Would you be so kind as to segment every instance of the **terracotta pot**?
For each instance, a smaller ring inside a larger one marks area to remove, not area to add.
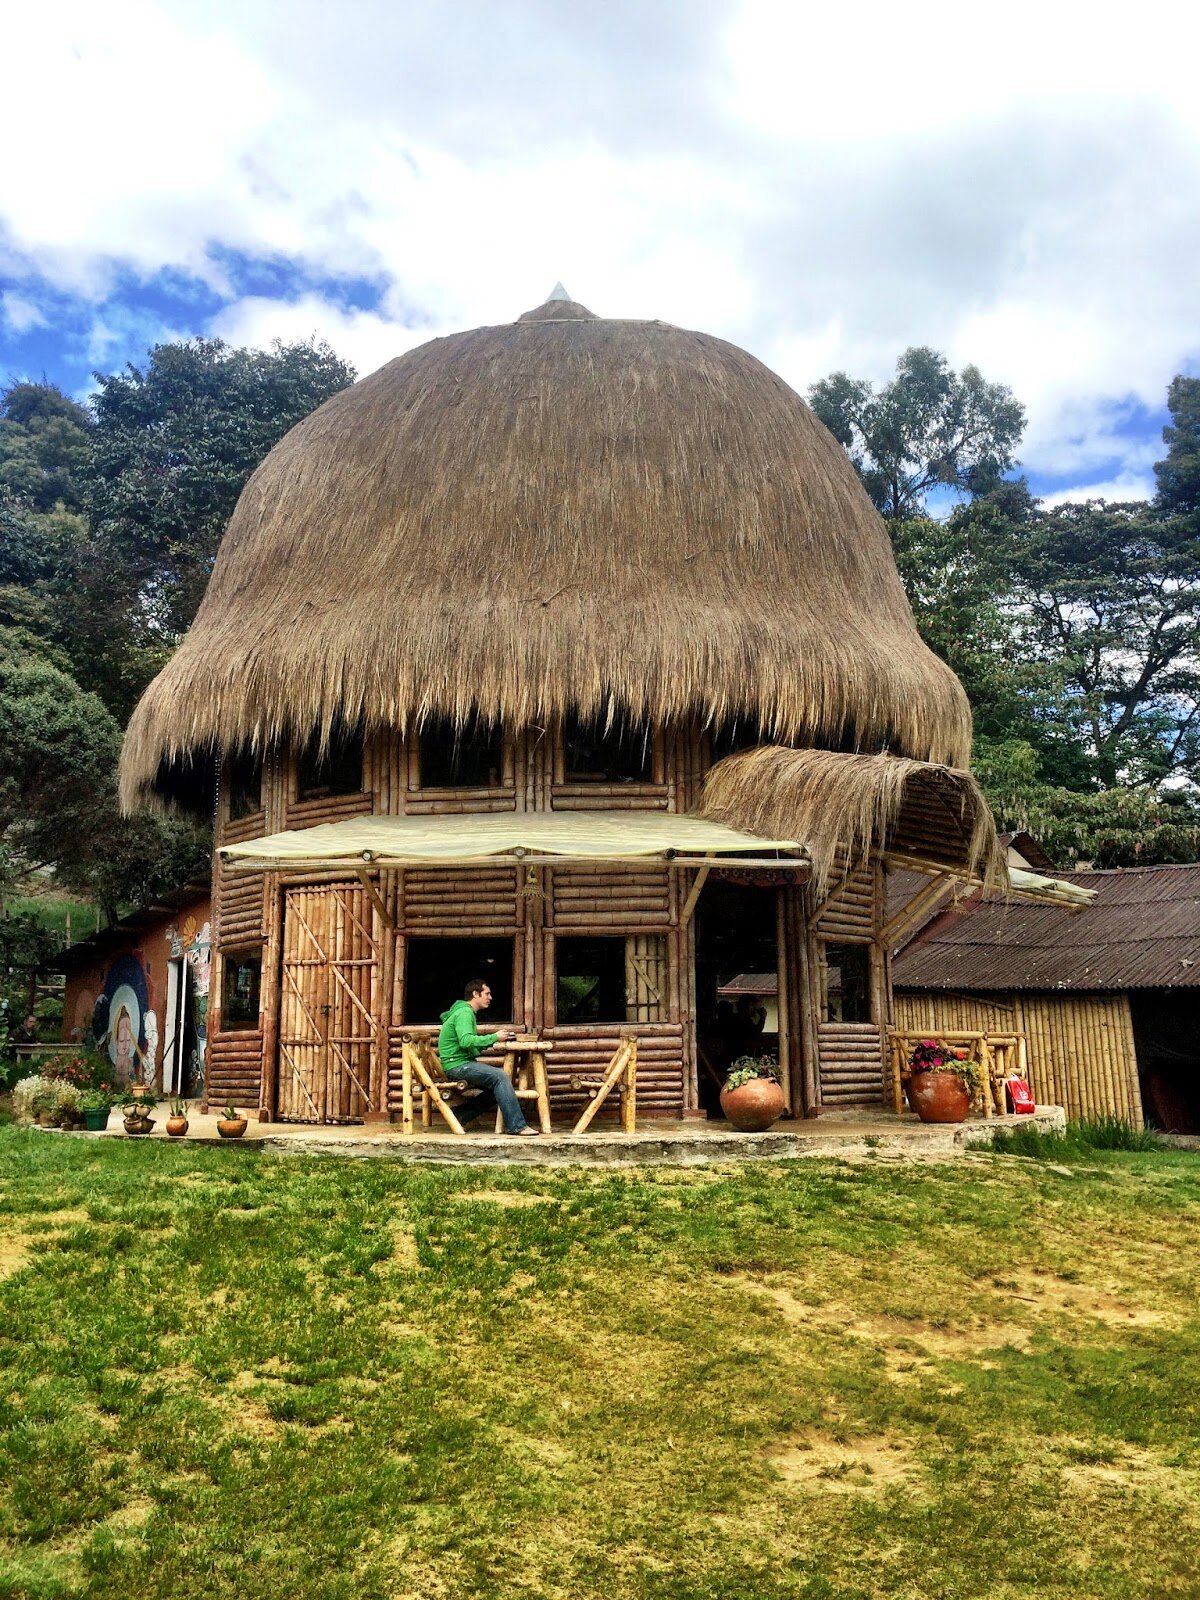
[[[237,1139],[243,1137],[249,1123],[245,1117],[239,1117],[235,1119],[222,1118],[218,1120],[217,1127],[220,1138],[227,1139]]]
[[[126,1133],[130,1135],[147,1135],[151,1132],[155,1119],[146,1115],[127,1115],[124,1119],[124,1128]]]
[[[760,1078],[749,1081],[732,1090],[722,1090],[720,1097],[721,1107],[732,1126],[740,1131],[754,1132],[767,1130],[785,1112],[786,1104],[782,1086],[772,1078]]]
[[[189,1122],[186,1117],[172,1115],[167,1120],[165,1126],[167,1134],[173,1138],[183,1137],[188,1132]]]
[[[129,1086],[129,1092],[132,1098],[140,1100],[145,1097],[148,1092],[148,1085],[141,1083],[134,1083]]]
[[[965,1120],[971,1104],[970,1092],[958,1071],[926,1071],[912,1074],[908,1084],[908,1095],[910,1103],[922,1121],[928,1123],[959,1123]]]

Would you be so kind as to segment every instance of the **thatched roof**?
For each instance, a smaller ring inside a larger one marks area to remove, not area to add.
[[[611,700],[656,719],[685,715],[759,717],[771,738],[892,748],[915,758],[963,764],[970,748],[970,710],[956,677],[920,643],[893,561],[887,534],[842,450],[791,388],[746,352],[719,339],[656,322],[605,320],[559,298],[511,323],[432,340],[331,399],[282,439],[245,486],[192,630],[133,714],[121,760],[122,798],[133,806],[170,787],[170,769],[196,751],[305,735],[337,718],[399,728],[434,712],[464,719],[475,708],[516,725],[578,707],[586,715]]]
[[[812,883],[820,898],[840,864],[847,869],[876,851],[898,862],[920,864],[999,887],[1007,886],[1008,876],[990,808],[970,772],[890,755],[861,755],[768,746],[734,755],[716,764],[708,775],[697,814],[752,833],[771,833],[804,841],[813,863]]]

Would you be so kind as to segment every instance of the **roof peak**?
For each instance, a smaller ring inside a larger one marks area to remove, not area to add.
[[[516,318],[519,323],[587,320],[600,320],[588,308],[573,300],[561,282],[557,282],[545,302]]]

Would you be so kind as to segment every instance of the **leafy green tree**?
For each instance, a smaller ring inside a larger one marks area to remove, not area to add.
[[[924,346],[904,351],[892,382],[876,392],[869,383],[838,372],[812,386],[808,396],[815,413],[849,453],[877,509],[890,520],[922,515],[929,492],[941,485],[972,496],[990,490],[1014,464],[1016,447],[1024,429],[1025,411],[1005,386],[986,382],[976,367],[968,366],[956,375],[943,355]]]
[[[99,378],[89,469],[93,540],[79,565],[78,586],[85,614],[82,673],[100,689],[113,711],[124,717],[143,682],[192,621],[210,573],[217,545],[247,478],[275,443],[296,423],[354,379],[353,369],[320,343],[278,344],[269,352],[230,348],[218,340],[195,340],[153,348],[146,366]]]
[[[76,512],[83,510],[91,418],[85,409],[53,385],[23,382],[9,386],[0,397],[0,488],[35,512],[49,512],[57,506]]]
[[[1168,408],[1172,420],[1162,433],[1168,449],[1166,458],[1155,466],[1157,485],[1156,505],[1161,514],[1170,516],[1183,515],[1193,519],[1200,518],[1200,379],[1176,376],[1168,389]]]
[[[1017,538],[1015,554],[1015,636],[1021,655],[1060,672],[1065,692],[1052,716],[1059,739],[1081,741],[1089,754],[1095,784],[1106,789],[1119,784],[1154,787],[1169,778],[1200,779],[1200,539],[1184,518],[1161,517],[1143,502],[1120,504],[1093,501],[1063,505],[1037,514]]]

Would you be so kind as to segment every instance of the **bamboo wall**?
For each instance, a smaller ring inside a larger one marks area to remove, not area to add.
[[[230,1097],[260,1107],[260,1114],[387,1117],[398,1101],[407,940],[411,936],[504,937],[514,940],[514,1016],[496,1020],[538,1030],[555,1044],[549,1058],[551,1093],[567,1114],[586,1099],[571,1079],[591,1075],[616,1049],[622,1026],[560,1027],[556,1017],[554,939],[585,934],[625,937],[630,1019],[639,1036],[638,1108],[644,1115],[684,1115],[698,1106],[694,919],[682,913],[696,875],[655,862],[630,865],[411,869],[373,874],[374,905],[368,918],[361,884],[336,874],[250,874],[216,869],[208,1102]],[[795,1114],[882,1103],[883,1038],[888,1002],[879,937],[882,901],[880,870],[874,865],[850,874],[814,913],[805,890],[785,887],[776,894],[781,1068]],[[218,804],[217,845],[363,814],[461,814],[504,810],[659,809],[684,812],[696,804],[708,762],[708,737],[696,728],[668,728],[655,734],[650,782],[630,784],[566,784],[557,728],[506,735],[499,789],[422,789],[416,743],[389,734],[366,741],[362,793],[299,801],[293,759],[273,751],[264,765],[263,807],[231,824]],[[870,947],[873,1021],[862,1025],[822,1022],[823,947],[830,941],[864,942]],[[370,972],[354,1001],[326,993],[331,978],[305,976],[306,946],[296,915],[285,917],[285,899],[299,888],[317,891],[306,900],[307,916],[335,942],[341,926],[343,960]],[[222,1030],[219,1007],[226,955],[262,950],[262,1010],[258,1029]],[[362,1064],[358,1029],[366,1012],[373,1021],[369,1067]],[[344,1025],[328,1024],[329,1039],[317,1039],[325,1006],[342,1005]],[[333,1061],[337,1039],[357,1064],[347,1088],[347,1064]]]
[[[956,994],[898,990],[894,996],[895,1026],[906,1031],[975,1030],[1024,1032],[1028,1039],[1030,1081],[1037,1103],[1062,1105],[1069,1116],[1088,1117],[1107,1115],[1120,1117],[1140,1127],[1143,1117],[1131,1015],[1126,993],[1038,993]]]

